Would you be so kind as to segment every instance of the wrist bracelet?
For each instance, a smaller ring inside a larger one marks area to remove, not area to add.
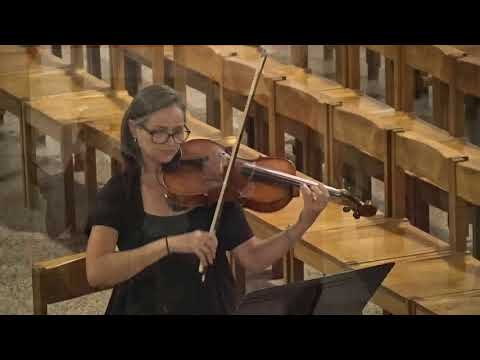
[[[168,236],[166,236],[165,239],[166,246],[167,250],[167,254],[170,255],[170,251],[168,241]]]
[[[290,225],[288,225],[286,229],[285,228],[284,233],[289,242],[291,243],[293,242],[290,236],[289,231],[290,230],[292,226]]]

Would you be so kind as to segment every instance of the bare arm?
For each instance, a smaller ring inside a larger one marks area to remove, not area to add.
[[[324,188],[312,188],[312,190],[303,188],[302,193],[304,200],[304,208],[296,224],[289,228],[287,231],[281,232],[265,239],[261,239],[254,237],[236,247],[233,251],[234,256],[238,259],[241,265],[246,269],[253,272],[260,272],[281,258],[294,246],[295,242],[301,239],[304,234],[327,205],[328,199],[328,191]]]
[[[167,255],[167,251],[166,244],[163,238],[133,250],[115,252],[115,248],[118,240],[118,234],[115,229],[105,226],[93,226],[87,248],[86,264],[87,276],[88,281],[92,287],[108,288],[129,279],[143,270],[150,265]]]
[[[118,233],[115,229],[105,226],[93,226],[88,243],[86,261],[87,280],[92,287],[106,288],[114,286],[129,279],[142,271],[147,267],[168,255],[167,247],[165,238],[159,239],[148,244],[132,250],[115,252],[115,248],[118,240]],[[217,244],[217,240],[206,232],[198,231],[175,236],[168,238],[169,249],[171,253],[192,253],[196,255],[205,266],[213,263],[215,256]]]
[[[290,227],[287,231],[281,232],[265,239],[254,237],[245,242],[234,249],[233,254],[240,262],[245,269],[254,273],[263,271],[266,268],[284,256],[293,246],[298,239],[300,239],[309,227],[299,220],[294,226]]]

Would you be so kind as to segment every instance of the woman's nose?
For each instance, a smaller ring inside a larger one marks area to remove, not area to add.
[[[170,145],[176,145],[176,141],[175,143],[173,136],[171,134],[168,138],[167,144]]]

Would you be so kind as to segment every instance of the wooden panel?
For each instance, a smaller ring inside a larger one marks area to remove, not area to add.
[[[385,280],[383,285],[404,298],[439,296],[443,294],[447,294],[455,292],[476,290],[480,290],[480,262],[469,255],[457,254],[444,256],[429,259],[425,259],[404,263],[397,263]]]
[[[456,78],[457,76],[456,84],[457,88],[466,94],[472,95],[480,98],[480,58],[471,56],[467,56],[457,60],[456,65]]]
[[[21,112],[21,100],[18,99],[8,93],[6,93],[0,87],[0,109],[5,110],[13,114],[18,117],[20,116]],[[5,114],[2,114],[2,118],[3,116]]]
[[[341,84],[345,87],[348,87],[348,54],[347,45],[335,45],[336,65],[336,81]]]
[[[146,66],[151,67],[152,65],[152,47],[143,45],[118,45],[119,48],[123,50],[126,55]],[[173,58],[172,54],[169,55]]]
[[[0,74],[8,74],[28,72],[32,73],[44,71],[49,71],[61,68],[66,68],[71,67],[65,61],[48,53],[45,50],[36,48],[34,53],[24,50],[23,52],[1,53],[0,66]]]
[[[236,57],[232,57],[225,60],[224,65],[224,75],[222,85],[231,92],[244,96],[248,96],[256,69],[257,64],[245,61]],[[255,93],[254,100],[263,106],[267,106],[269,101],[268,99],[272,96],[271,91],[271,85],[269,85],[275,78],[263,72],[260,77]]]
[[[125,66],[125,58],[122,51],[118,46],[110,45],[109,48],[110,66],[111,86],[114,90],[121,91],[126,89]]]
[[[84,67],[84,63],[83,54],[84,56],[83,50],[83,46],[81,45],[72,45],[71,48],[71,62],[73,66],[74,69],[81,69]],[[87,55],[88,53],[88,48],[87,50]],[[101,76],[96,76],[99,77]]]
[[[96,77],[101,78],[102,78],[101,65],[101,59],[100,46],[98,45],[87,45],[87,49],[86,53],[87,57],[87,69],[90,73]]]
[[[373,116],[358,114],[339,107],[334,108],[333,135],[334,139],[352,146],[361,151],[382,161],[385,161],[386,150],[385,146],[386,142],[386,133],[385,129],[381,127],[381,122]]]
[[[28,73],[9,75],[4,75],[0,76],[0,87],[4,91],[18,99],[23,100],[27,100],[45,96],[74,92],[91,89],[104,90],[109,89],[109,85],[80,69],[71,75],[60,69],[52,72],[32,73]]]
[[[375,52],[376,52],[389,59],[397,61],[399,57],[399,46],[397,45],[361,45],[363,46]]]
[[[466,252],[466,238],[468,234],[468,226],[469,222],[467,208],[467,204],[457,196],[457,183],[456,170],[458,163],[463,162],[469,158],[463,157],[450,159],[448,173],[449,178],[448,205],[448,210],[449,240],[452,247],[455,251],[462,252]]]
[[[308,45],[291,45],[289,46],[290,56],[290,63],[293,65],[303,68],[308,68]]]
[[[462,198],[476,205],[480,206],[480,158],[472,158],[471,155],[467,162],[459,163],[457,166],[457,194]]]
[[[203,45],[190,46],[182,45],[174,45],[174,61],[179,64],[188,69],[193,70],[219,83],[222,79],[222,67],[223,57],[218,55],[211,47]]]
[[[163,45],[159,45],[155,46],[152,46],[152,77],[153,83],[159,83],[161,84],[165,82],[165,78],[164,47]]]
[[[480,291],[473,291],[458,292],[450,294],[446,294],[414,300],[414,315],[480,315]]]
[[[316,81],[310,76],[303,78],[304,82],[299,82],[295,80],[278,81],[276,87],[276,108],[277,114],[281,115],[287,118],[293,119],[324,135],[326,134],[327,108],[328,98],[323,95],[323,91],[340,88],[337,83],[327,80]]]
[[[294,250],[294,254],[295,258],[323,273],[324,274],[331,274],[336,273],[347,270],[349,268],[342,264],[333,258],[323,253],[317,249],[312,247],[308,243],[302,242],[298,242],[295,246]]]
[[[414,174],[417,177],[425,181],[432,183],[443,190],[448,191],[448,158],[461,157],[461,154],[444,145],[438,143],[415,133],[409,131],[396,134],[396,164],[404,170]]]
[[[96,292],[101,291],[101,289],[92,288],[88,283],[86,276],[86,254],[82,253],[34,264],[33,271],[38,277],[34,277],[34,281],[39,284],[40,296],[43,302],[49,304],[75,298]]]
[[[405,54],[405,63],[410,66],[414,67],[415,69],[429,73],[434,77],[446,83],[450,83],[452,73],[455,69],[455,59],[464,56],[465,53],[449,46],[425,45],[404,45],[403,47]]]
[[[79,92],[49,97],[45,97],[29,102],[29,106],[36,111],[50,118],[53,122],[66,125],[73,123],[78,123],[87,121],[98,116],[102,116],[114,113],[123,113],[127,108],[130,103],[131,98],[122,94],[115,95],[111,96],[107,93],[92,91]]]
[[[85,124],[83,132],[83,140],[88,146],[99,150],[108,155],[119,162],[122,158],[120,148],[120,131],[122,116],[119,114],[115,116],[110,115],[105,117],[99,117],[94,121],[90,121]]]
[[[360,89],[360,49],[360,45],[348,45],[347,52],[348,60],[347,58],[348,76],[348,87],[354,89]],[[371,74],[369,71],[369,77]]]
[[[364,226],[354,227],[347,229],[343,228],[318,231],[309,231],[303,238],[305,242],[327,254],[343,264],[354,266],[380,260],[385,261],[390,259],[405,258],[449,249],[448,244],[413,227],[407,221],[399,220],[387,220],[382,223],[371,226]]]

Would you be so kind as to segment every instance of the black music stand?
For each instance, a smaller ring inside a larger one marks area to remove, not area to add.
[[[349,271],[327,276],[321,278],[258,290],[246,295],[241,301],[233,315],[361,315],[364,308],[395,264],[391,262],[388,263],[352,271]]]

